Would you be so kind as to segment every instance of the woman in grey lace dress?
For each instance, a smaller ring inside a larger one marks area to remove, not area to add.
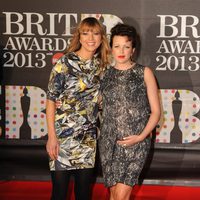
[[[143,167],[150,148],[150,133],[155,127],[159,120],[160,114],[160,108],[157,85],[153,74],[149,67],[145,67],[132,61],[132,57],[135,50],[137,34],[133,26],[122,24],[117,24],[111,31],[111,39],[110,43],[112,50],[112,54],[115,61],[115,66],[109,68],[106,72],[102,82],[102,93],[103,103],[102,107],[103,111],[102,116],[103,122],[102,120],[101,132],[99,140],[99,146],[104,180],[106,186],[110,188],[110,200],[128,200],[131,194],[132,188],[137,182],[138,178]]]

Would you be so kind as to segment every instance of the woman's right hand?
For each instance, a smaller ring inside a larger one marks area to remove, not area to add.
[[[56,109],[57,109],[61,108],[62,104],[61,100],[57,100],[56,99],[55,104]]]
[[[46,148],[46,150],[52,160],[56,160],[58,158],[59,148],[59,144],[58,140],[56,136],[52,136],[54,137],[49,137],[47,141]]]

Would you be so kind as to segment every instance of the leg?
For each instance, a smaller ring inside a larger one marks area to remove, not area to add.
[[[94,170],[93,168],[89,169],[84,169],[74,170],[75,185],[74,188],[75,192],[75,196],[76,200],[90,200],[91,198],[91,184],[93,180]]]
[[[70,171],[51,171],[52,185],[52,191],[51,200],[66,200],[67,196],[68,185],[69,183],[70,175]]]
[[[114,200],[114,197],[116,185],[113,186],[109,188],[110,194],[110,196],[109,200]]]
[[[112,199],[117,200],[129,200],[131,195],[132,189],[132,187],[121,183],[117,183],[115,186],[114,191],[114,198]]]

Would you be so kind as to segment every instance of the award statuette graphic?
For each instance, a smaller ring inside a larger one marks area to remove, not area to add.
[[[30,98],[31,97],[27,96],[28,92],[27,88],[25,87],[23,91],[24,96],[21,97],[21,105],[23,116],[23,122],[20,128],[20,139],[31,139],[31,128],[28,123],[28,114],[30,106]]]
[[[170,134],[170,143],[178,144],[182,144],[182,131],[180,130],[179,123],[180,114],[182,109],[182,102],[180,99],[179,101],[180,95],[178,91],[176,91],[175,96],[175,100],[172,101],[172,109],[174,117],[174,126]]]

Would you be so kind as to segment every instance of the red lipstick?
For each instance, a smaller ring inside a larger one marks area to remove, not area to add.
[[[121,55],[117,57],[121,59],[125,58],[125,56]]]

